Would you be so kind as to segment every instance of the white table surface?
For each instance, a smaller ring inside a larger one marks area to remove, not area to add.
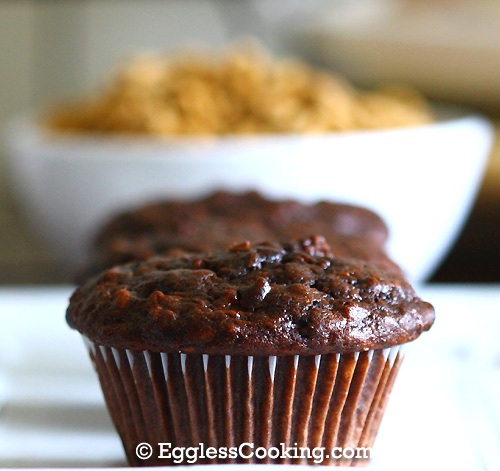
[[[418,293],[436,306],[437,320],[431,331],[406,347],[406,357],[393,391],[376,444],[369,470],[433,469],[440,470],[500,470],[500,285],[479,286],[449,285],[419,287]],[[67,286],[53,287],[27,287],[0,288],[0,467],[31,468],[62,467],[68,468],[85,467],[101,468],[126,465],[120,442],[108,417],[97,380],[79,335],[67,327],[63,316],[72,287]]]

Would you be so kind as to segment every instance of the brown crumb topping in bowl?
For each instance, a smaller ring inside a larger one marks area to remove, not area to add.
[[[166,57],[161,55],[140,55],[119,66],[102,91],[78,103],[61,107],[51,112],[47,122],[49,128],[60,131],[138,134],[164,137],[186,135],[275,134],[302,134],[365,129],[378,129],[427,124],[433,120],[429,105],[414,89],[400,86],[385,87],[375,91],[362,91],[356,89],[344,79],[333,73],[319,70],[296,58],[277,59],[258,47],[242,47],[238,45],[218,54],[208,52],[184,53]]]

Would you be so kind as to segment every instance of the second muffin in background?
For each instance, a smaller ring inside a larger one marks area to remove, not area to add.
[[[178,249],[188,252],[202,252],[224,248],[233,243],[245,240],[256,242],[306,237],[312,234],[322,234],[330,245],[335,256],[354,256],[394,270],[399,269],[385,256],[384,249],[388,234],[388,229],[380,217],[368,209],[346,204],[327,202],[305,204],[292,200],[271,201],[256,192],[236,193],[218,191],[196,200],[189,201],[166,199],[127,209],[111,218],[97,233],[91,248],[91,258],[80,279],[90,276],[112,266],[136,260],[144,260],[155,255],[167,255]]]

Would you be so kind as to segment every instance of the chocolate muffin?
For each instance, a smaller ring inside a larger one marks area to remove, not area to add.
[[[433,307],[419,298],[398,270],[390,271],[353,257],[335,257],[323,237],[317,236],[283,243],[239,244],[203,255],[186,253],[116,266],[88,281],[72,295],[66,321],[85,337],[103,389],[104,396],[131,465],[156,465],[219,462],[321,463],[336,465],[356,465],[365,462],[366,454],[339,455],[339,450],[365,450],[373,444],[386,402],[402,358],[401,345],[413,340],[434,323]],[[199,452],[193,460],[166,452],[164,443],[173,448],[192,447]],[[143,454],[143,442],[153,445],[149,453]],[[211,446],[216,451],[208,455],[201,451]],[[289,447],[295,450],[294,454],[279,453]]]
[[[226,192],[216,192],[206,197],[195,201],[164,200],[128,210],[114,217],[99,231],[93,243],[91,260],[81,279],[118,264],[136,260],[145,260],[154,255],[167,255],[173,251],[202,252],[224,247],[243,240],[258,242],[269,240],[282,240],[294,237],[306,237],[310,234],[322,234],[332,246],[335,255],[344,256],[354,253],[358,257],[391,269],[398,268],[386,258],[383,249],[388,236],[387,227],[378,215],[367,209],[339,203],[322,202],[309,205],[290,200],[280,201],[270,201],[256,192],[238,194]]]

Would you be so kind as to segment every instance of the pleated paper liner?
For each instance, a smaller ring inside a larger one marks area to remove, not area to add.
[[[122,440],[129,463],[134,466],[215,463],[274,463],[358,466],[367,464],[389,394],[402,359],[401,347],[357,353],[304,356],[273,356],[265,357],[163,353],[123,350],[102,346],[88,342],[91,357],[95,365],[111,417]],[[193,447],[197,449],[183,454],[181,447]],[[143,442],[152,445],[151,449],[140,447]],[[214,447],[216,451],[207,452],[208,447]]]

